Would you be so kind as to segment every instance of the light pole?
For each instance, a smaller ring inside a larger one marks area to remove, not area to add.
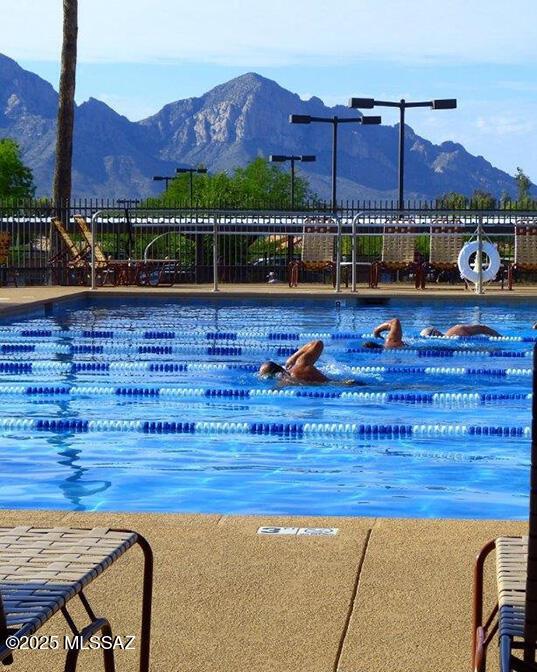
[[[434,110],[453,109],[457,107],[457,99],[444,99],[416,102],[409,102],[404,99],[397,101],[380,101],[370,98],[351,98],[349,102],[349,107],[353,108],[370,109],[376,106],[391,107],[399,108],[400,112],[399,137],[398,174],[398,206],[399,210],[404,210],[404,134],[405,112],[406,108],[424,107],[428,107]]]
[[[190,177],[190,208],[194,207],[193,206],[193,173],[206,174],[208,169],[204,168],[194,168],[186,167],[184,168],[177,168],[176,171],[177,174],[181,174],[188,173]]]
[[[295,200],[295,161],[308,162],[315,162],[317,158],[313,155],[269,155],[269,161],[279,163],[289,161],[291,165],[291,209],[294,210]]]
[[[153,181],[164,181],[165,183],[165,189],[167,192],[168,186],[170,181],[174,179],[174,177],[172,176],[153,176]]]
[[[198,233],[194,234],[195,246],[195,282],[200,283],[200,269],[203,259],[203,236]],[[194,201],[193,196],[193,173],[206,174],[208,169],[202,168],[182,167],[184,168],[176,168],[176,174],[183,174],[188,173],[190,178],[190,207],[192,210]]]
[[[129,215],[129,208],[133,206],[136,207],[141,201],[137,199],[118,199],[117,202],[118,204],[123,206],[127,225],[128,243],[127,255],[130,260],[132,253],[133,247],[133,243],[132,228]]]
[[[329,117],[320,117],[305,115],[297,115],[291,114],[288,121],[293,124],[309,124],[313,122],[328,123],[332,124],[333,131],[332,152],[332,179],[331,200],[333,213],[337,214],[337,151],[338,129],[339,124],[344,123],[360,123],[364,125],[377,125],[381,123],[381,116],[368,116],[341,118],[337,116]]]
[[[294,210],[295,204],[295,161],[308,162],[315,162],[317,158],[313,155],[269,155],[269,161],[279,163],[289,161],[291,165],[291,210]],[[294,235],[288,235],[287,240],[287,258],[288,264],[292,262],[294,258]]]

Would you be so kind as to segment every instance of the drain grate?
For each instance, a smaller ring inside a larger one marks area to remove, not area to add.
[[[259,527],[257,531],[257,535],[274,536],[335,536],[339,533],[339,528],[327,528],[305,527],[300,528],[296,527],[279,527]]]

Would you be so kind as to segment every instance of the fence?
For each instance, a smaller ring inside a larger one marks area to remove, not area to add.
[[[459,281],[455,258],[462,245],[473,237],[483,242],[489,239],[497,245],[505,269],[519,267],[520,271],[537,270],[537,225],[537,211],[501,210],[448,210],[421,203],[421,207],[400,211],[391,208],[357,207],[365,203],[341,204],[336,214],[323,204],[314,204],[300,211],[270,209],[240,210],[164,207],[156,209],[126,202],[78,201],[62,208],[61,217],[55,218],[49,204],[33,202],[0,204],[0,232],[8,243],[4,258],[0,249],[0,282],[26,284],[91,284],[93,271],[93,284],[146,284],[212,283],[215,289],[221,283],[238,283],[276,281],[333,283],[338,290],[343,282],[356,287],[357,282],[377,283],[390,275],[415,277],[420,268],[424,280]]]

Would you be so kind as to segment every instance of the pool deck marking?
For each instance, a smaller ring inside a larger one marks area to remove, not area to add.
[[[152,665],[153,672],[241,672],[248,669],[257,672],[450,672],[469,669],[472,564],[477,551],[489,539],[504,534],[526,533],[527,524],[514,522],[352,518],[263,516],[249,517],[207,515],[72,513],[21,510],[0,512],[1,525],[16,524],[129,527],[147,536],[156,556],[153,630]],[[137,634],[140,579],[140,554],[133,550],[90,586],[87,592],[99,615],[109,615],[116,635]],[[34,672],[37,668],[53,672],[63,671],[61,651],[23,651],[15,657],[17,672]],[[269,538],[255,534],[259,526],[338,527],[341,533],[336,538],[279,536]],[[136,670],[135,654],[118,651],[118,669],[127,672]],[[61,616],[54,617],[41,632],[62,636],[66,631]],[[93,672],[100,663],[91,653],[82,653],[80,672]],[[132,594],[120,591],[132,584]]]

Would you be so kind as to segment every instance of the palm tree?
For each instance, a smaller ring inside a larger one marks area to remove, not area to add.
[[[63,38],[61,60],[61,69],[59,91],[59,104],[57,122],[56,162],[53,190],[54,205],[59,215],[61,209],[69,200],[71,196],[73,135],[74,120],[76,67],[77,55],[77,42],[78,24],[77,20],[78,8],[78,0],[63,0]]]

